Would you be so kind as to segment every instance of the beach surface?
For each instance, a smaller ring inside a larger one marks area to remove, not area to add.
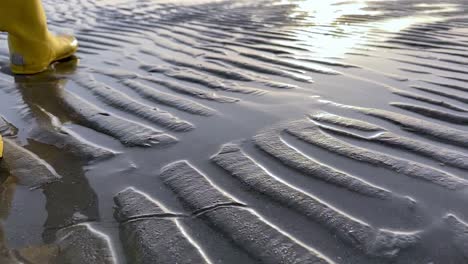
[[[31,76],[12,76],[8,67],[7,34],[0,35],[0,132],[5,139],[5,157],[2,163],[0,194],[0,263],[246,263],[468,263],[468,1],[456,1],[313,1],[211,1],[43,0],[51,31],[75,34],[81,45],[76,57],[53,65],[47,72]]]

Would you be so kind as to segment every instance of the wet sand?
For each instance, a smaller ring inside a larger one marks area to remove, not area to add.
[[[6,35],[0,35],[0,132],[8,141],[0,179],[1,263],[163,263],[468,263],[468,211],[465,206],[468,199],[468,25],[466,0],[431,4],[418,0],[391,1],[101,1],[77,0],[64,2],[44,0],[51,30],[74,32],[81,44],[77,57],[54,65],[48,72],[33,76],[12,76],[9,71]]]

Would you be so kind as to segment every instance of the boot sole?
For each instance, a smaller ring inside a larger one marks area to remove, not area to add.
[[[76,53],[76,50],[73,51],[65,55],[55,59],[46,65],[36,66],[29,65],[27,66],[18,66],[11,64],[10,66],[11,70],[14,74],[21,75],[25,75],[36,74],[44,71],[48,69],[49,66],[53,63],[70,57]]]

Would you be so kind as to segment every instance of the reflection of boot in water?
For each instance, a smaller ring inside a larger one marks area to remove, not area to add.
[[[0,226],[0,263],[5,264],[20,264],[20,263],[14,255],[12,251],[7,247],[6,242],[4,231],[2,226]]]
[[[27,148],[38,155],[54,168],[62,178],[57,182],[46,185],[42,188],[46,199],[47,218],[43,235],[44,242],[51,243],[55,241],[55,234],[57,230],[75,224],[99,219],[98,202],[97,196],[86,178],[83,169],[83,162],[75,156],[73,151],[65,151],[61,148],[71,141],[60,141],[64,135],[60,137],[54,137],[57,128],[52,125],[50,117],[45,113],[49,113],[63,122],[69,121],[69,116],[61,105],[61,92],[67,80],[66,76],[74,73],[77,65],[77,59],[71,59],[45,71],[39,74],[28,76],[15,76],[16,85],[22,96],[23,101],[25,102],[38,126],[35,130],[48,130],[53,132],[41,134],[45,137],[40,141],[29,139]],[[49,144],[53,142],[62,144]]]
[[[69,121],[66,114],[60,104],[60,99],[61,93],[67,81],[67,76],[74,74],[78,64],[78,61],[74,56],[69,59],[39,74],[33,75],[22,75],[14,76],[16,87],[20,92],[24,102],[35,119],[40,124],[46,124],[50,123],[50,118],[46,116],[44,112],[41,108],[57,117],[63,122]]]
[[[43,241],[47,243],[52,243],[57,239],[56,232],[63,228],[84,222],[92,221],[96,221],[100,219],[99,212],[99,203],[98,198],[94,190],[90,185],[85,175],[81,162],[72,157],[68,157],[61,151],[55,148],[36,142],[30,141],[29,147],[36,152],[42,152],[47,153],[46,161],[53,166],[62,177],[60,181],[44,186],[43,190],[46,200],[47,219],[44,225]]]
[[[9,41],[11,64],[11,71],[17,74],[31,74],[44,71],[52,62],[67,58],[76,52],[78,46],[77,41],[74,37],[64,35],[60,36],[56,36],[48,31],[46,17],[40,0],[30,0],[26,1],[10,0],[2,0],[0,3],[0,31],[5,31],[9,33]]]
[[[22,263],[43,264],[86,263],[93,263],[114,264],[114,258],[106,238],[94,231],[87,225],[75,225],[80,222],[98,219],[98,210],[97,197],[87,181],[79,163],[70,161],[58,150],[46,145],[30,142],[29,148],[37,152],[49,153],[43,157],[51,162],[64,176],[62,182],[47,185],[43,187],[47,201],[46,208],[49,212],[43,236],[46,244],[29,246],[17,249],[8,248],[4,234],[1,220],[8,217],[15,188],[15,178],[8,173],[0,172],[0,264],[18,264]]]
[[[54,245],[33,246],[15,250],[10,249],[6,244],[5,233],[2,225],[0,223],[0,263],[3,264],[39,263],[49,264],[58,256],[58,247]],[[8,217],[14,195],[15,185],[13,178],[3,173],[0,176],[2,182],[0,185],[0,219],[2,221]]]
[[[11,207],[11,203],[13,198],[14,192],[14,183],[12,183],[9,176],[5,173],[0,173],[0,181],[2,182],[0,185],[0,220],[2,221],[7,218]],[[5,233],[1,224],[0,226],[0,263],[11,264],[15,263],[19,263],[14,256],[11,250],[6,245]]]

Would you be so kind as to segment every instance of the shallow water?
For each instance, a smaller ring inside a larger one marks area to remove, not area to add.
[[[153,263],[155,257],[166,263],[311,263],[309,256],[336,263],[467,263],[468,234],[467,186],[468,154],[468,22],[466,1],[447,1],[435,4],[417,0],[393,1],[97,1],[78,0],[67,1],[44,0],[51,30],[58,32],[74,32],[81,45],[76,59],[57,64],[47,72],[35,76],[15,77],[8,72],[6,41],[1,41],[0,115],[19,130],[6,137],[15,145],[24,147],[31,164],[40,163],[60,178],[50,183],[37,167],[14,173],[4,172],[1,200],[3,244],[17,258],[38,263],[40,258],[51,259],[53,254],[40,245],[57,245],[65,252],[60,233],[83,222],[104,240],[103,248],[110,256],[106,263]],[[125,211],[114,196],[130,186],[146,195],[151,204],[157,203],[166,209],[157,213],[143,203],[123,197],[121,202],[132,208]],[[240,150],[213,157],[227,143],[232,143]],[[177,163],[161,176],[162,167],[183,160],[190,162],[187,168]],[[230,199],[212,200],[210,194],[219,191]],[[80,238],[73,245],[82,253],[88,250]],[[385,240],[376,233],[389,230],[395,239]],[[72,252],[71,257],[83,264],[86,258]],[[171,231],[157,233],[168,225]],[[216,186],[205,185],[207,179]]]

